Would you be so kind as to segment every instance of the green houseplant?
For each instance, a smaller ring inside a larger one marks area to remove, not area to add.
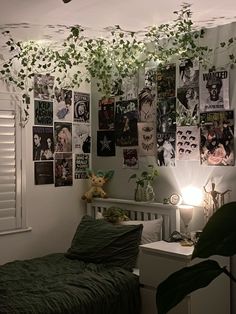
[[[192,266],[183,268],[169,276],[168,278],[158,285],[157,290],[156,298],[158,314],[165,314],[183,300],[185,296],[196,290],[207,286],[216,278],[222,274],[228,275],[227,276],[236,283],[236,279],[226,267],[222,267],[215,261],[208,258],[214,255],[229,256],[227,257],[233,256],[236,252],[236,232],[235,228],[236,214],[236,202],[231,202],[222,206],[214,213],[205,226],[195,247],[193,252],[192,259],[199,258],[205,258],[207,259]]]
[[[135,197],[134,197],[136,201],[150,201],[154,200],[155,196],[155,194],[153,190],[152,183],[154,179],[158,174],[158,172],[154,165],[148,165],[148,170],[146,170],[142,171],[140,175],[134,174],[133,174],[129,177],[129,181],[133,179],[135,179],[136,184],[135,193]]]

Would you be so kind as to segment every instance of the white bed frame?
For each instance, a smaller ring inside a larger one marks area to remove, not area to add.
[[[151,202],[138,202],[131,200],[119,199],[109,198],[105,199],[99,198],[94,198],[91,203],[87,203],[87,214],[95,218],[98,212],[102,213],[106,209],[110,207],[118,207],[124,209],[127,213],[130,219],[135,220],[151,220],[156,219],[162,216],[163,218],[163,223],[161,235],[161,239],[167,240],[172,232],[176,230],[180,232],[180,219],[178,207],[173,205]]]

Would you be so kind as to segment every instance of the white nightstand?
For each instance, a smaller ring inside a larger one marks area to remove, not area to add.
[[[159,283],[161,282],[174,272],[184,267],[192,265],[192,264],[200,261],[200,259],[195,259],[191,262],[191,258],[193,247],[184,247],[177,243],[170,243],[163,241],[161,241],[143,245],[140,246],[140,279],[142,303],[142,314],[157,314],[156,303],[156,289]],[[171,310],[168,314],[230,314],[230,280],[226,275],[222,274],[207,287],[197,290],[185,298],[181,303]],[[217,256],[210,259],[216,259],[222,266],[226,266],[229,270],[229,258]]]

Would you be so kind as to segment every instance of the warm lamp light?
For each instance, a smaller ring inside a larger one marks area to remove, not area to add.
[[[189,186],[181,190],[181,192],[183,199],[183,203],[191,205],[196,206],[200,205],[202,202],[203,197],[202,192],[202,190],[198,188],[196,188],[192,186]]]
[[[192,219],[193,215],[193,206],[187,205],[181,205],[179,206],[180,216],[184,224],[185,228],[185,233],[187,237],[188,235],[188,228],[189,224]]]

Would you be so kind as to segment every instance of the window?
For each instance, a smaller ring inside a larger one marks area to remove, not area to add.
[[[21,149],[22,145],[21,136],[20,117],[19,102],[10,94],[1,93],[0,96],[0,232],[14,230],[23,228],[23,221],[21,201],[22,197],[21,186]]]

